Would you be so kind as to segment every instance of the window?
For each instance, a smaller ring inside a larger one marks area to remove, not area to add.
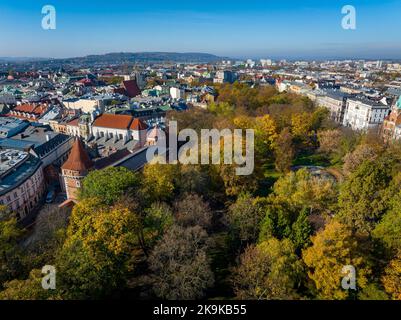
[[[76,180],[76,187],[81,187],[81,185],[80,180]]]

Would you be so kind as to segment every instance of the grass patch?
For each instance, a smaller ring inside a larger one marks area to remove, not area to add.
[[[293,166],[316,166],[327,167],[331,165],[330,161],[324,155],[320,154],[302,154],[304,155],[299,155],[293,162]]]

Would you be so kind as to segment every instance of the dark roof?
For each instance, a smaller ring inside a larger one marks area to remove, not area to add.
[[[94,163],[94,167],[99,170],[107,167],[123,159],[132,153],[126,148],[119,150],[107,157],[102,158],[98,160]]]
[[[71,138],[70,136],[63,134],[57,134],[48,141],[34,148],[35,151],[41,158],[58,147],[60,145]]]
[[[29,155],[28,159],[4,177],[0,180],[0,195],[6,194],[6,193],[20,185],[33,175],[39,168],[42,164],[41,160],[33,155]]]
[[[128,97],[132,98],[136,96],[141,94],[141,91],[138,86],[136,80],[126,80],[128,81],[123,81],[123,86],[125,89]]]

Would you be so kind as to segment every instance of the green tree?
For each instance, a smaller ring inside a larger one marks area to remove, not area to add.
[[[296,219],[296,213],[284,205],[276,204],[269,204],[266,208],[265,215],[263,219],[260,224],[259,243],[265,241],[272,237],[279,238],[277,239],[289,238],[292,233],[292,225]]]
[[[293,299],[298,297],[297,291],[301,282],[303,270],[302,262],[298,258],[294,252],[295,249],[290,240],[286,239],[280,241],[274,238],[272,238],[254,246],[248,247],[242,255],[240,265],[235,269],[233,277],[233,285],[237,298],[242,299],[252,299],[256,300],[267,299]]]
[[[4,284],[5,289],[0,292],[0,300],[36,300],[59,299],[56,292],[53,290],[47,290],[43,289],[42,284],[43,275],[39,269],[35,269],[30,272],[29,278],[25,280],[20,280],[16,279],[8,282]]]
[[[228,222],[231,230],[240,241],[245,243],[252,242],[256,241],[258,237],[259,231],[259,225],[264,216],[264,212],[263,207],[257,199],[252,197],[249,193],[244,193],[246,194],[241,194],[234,204],[231,205],[226,216]]]
[[[399,202],[394,205],[392,209],[385,213],[381,221],[376,226],[372,233],[374,237],[381,240],[389,250],[395,251],[401,247],[401,203]]]
[[[385,291],[382,289],[380,287],[377,283],[370,283],[358,293],[358,300],[370,300],[368,301],[375,300],[388,300],[389,298]]]
[[[160,239],[165,231],[174,223],[174,218],[172,210],[170,206],[165,203],[155,202],[149,208],[145,209],[144,226],[144,230],[145,236],[149,239],[152,244],[156,241]]]
[[[384,196],[387,188],[392,178],[392,176],[390,164],[383,161],[377,161],[373,162],[368,160],[363,163],[349,178],[340,188],[339,201],[340,210],[339,215],[342,221],[360,232],[368,232],[372,231],[375,222],[379,220],[388,206],[388,201]]]
[[[211,112],[217,115],[226,116],[230,116],[234,114],[234,106],[233,106],[226,102],[214,103],[214,102],[210,104],[209,107],[210,112]]]
[[[18,245],[18,241],[19,241],[22,235],[22,230],[18,227],[17,222],[15,215],[11,212],[4,206],[0,206],[0,285],[4,282],[13,279],[17,274],[17,270],[19,269],[21,261],[20,252]]]
[[[298,250],[306,248],[310,243],[310,236],[312,235],[313,229],[308,219],[308,211],[307,209],[303,209],[299,214],[296,220],[293,224],[292,226],[292,230],[290,238],[293,242],[295,246]]]
[[[179,181],[178,185],[180,194],[189,193],[196,193],[204,196],[209,194],[207,193],[212,193],[212,187],[210,184],[211,182],[207,172],[202,165],[181,165],[179,169]]]
[[[328,215],[334,211],[334,207],[337,201],[337,189],[336,184],[332,181],[322,177],[314,176],[309,173],[307,169],[301,169],[297,171],[288,173],[286,176],[280,178],[274,185],[273,192],[269,197],[271,202],[277,204],[284,204],[289,208],[299,210],[303,208],[308,208],[311,213],[323,213]]]
[[[79,197],[81,200],[95,197],[99,199],[104,203],[108,205],[112,205],[130,189],[139,185],[139,180],[136,173],[123,167],[108,167],[107,169],[91,171],[83,181],[82,188]]]
[[[127,208],[117,205],[112,208],[105,206],[96,199],[87,199],[82,201],[74,207],[67,231],[67,237],[62,248],[56,258],[56,266],[58,273],[58,281],[63,297],[77,299],[96,298],[103,297],[118,288],[124,287],[129,272],[135,267],[136,259],[135,249],[138,243],[139,218]]]
[[[143,172],[143,177],[141,187],[143,196],[147,199],[150,204],[156,201],[167,201],[173,198],[179,176],[178,166],[173,164],[150,163],[145,166]]]

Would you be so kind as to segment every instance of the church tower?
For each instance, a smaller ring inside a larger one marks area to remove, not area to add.
[[[62,172],[62,176],[68,200],[77,200],[78,191],[81,187],[82,179],[88,174],[89,170],[93,167],[93,163],[85,149],[83,144],[79,138],[76,138],[68,158],[66,162],[61,166]]]

